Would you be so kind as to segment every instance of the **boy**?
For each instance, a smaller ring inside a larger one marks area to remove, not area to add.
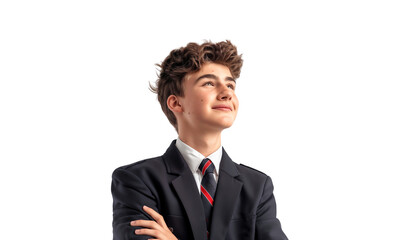
[[[226,239],[237,240],[253,239],[270,240],[283,240],[287,239],[276,216],[276,205],[273,193],[273,187],[270,177],[260,172],[245,166],[234,163],[221,146],[221,132],[232,125],[236,117],[238,109],[238,100],[235,94],[236,80],[239,76],[243,61],[235,46],[228,41],[216,43],[206,42],[202,44],[190,43],[185,47],[173,50],[161,64],[159,78],[152,89],[157,95],[163,111],[178,133],[178,138],[172,142],[165,154],[159,157],[145,160],[115,169],[112,178],[113,214],[113,234],[115,240],[142,239],[222,240]]]

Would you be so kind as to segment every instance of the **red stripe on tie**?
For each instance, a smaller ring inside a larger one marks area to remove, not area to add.
[[[206,170],[211,164],[212,163],[210,160],[208,161],[207,162],[203,168],[202,171],[203,176]]]
[[[201,190],[203,194],[212,206],[213,206],[214,199],[213,201],[213,199],[208,192],[203,186],[201,186]]]

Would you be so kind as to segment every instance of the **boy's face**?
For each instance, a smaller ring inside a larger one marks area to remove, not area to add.
[[[211,130],[215,131],[219,130],[220,131],[231,126],[235,119],[237,114],[239,103],[235,93],[235,88],[236,84],[228,67],[220,64],[210,63],[205,63],[199,71],[197,72],[186,75],[183,83],[184,97],[179,97],[179,101],[182,107],[183,112],[181,114],[182,122],[186,131],[198,130],[207,131]]]

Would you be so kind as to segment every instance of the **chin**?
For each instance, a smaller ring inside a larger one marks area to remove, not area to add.
[[[234,122],[234,119],[230,118],[222,118],[220,119],[216,119],[212,121],[209,121],[208,125],[215,129],[223,130],[232,126]]]
[[[229,122],[225,122],[220,124],[220,126],[223,130],[224,129],[231,127],[233,125],[233,121]]]

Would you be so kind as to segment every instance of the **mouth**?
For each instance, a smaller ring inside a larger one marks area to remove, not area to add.
[[[213,106],[214,111],[215,110],[226,111],[232,111],[232,107],[228,105],[215,105],[217,106]]]

